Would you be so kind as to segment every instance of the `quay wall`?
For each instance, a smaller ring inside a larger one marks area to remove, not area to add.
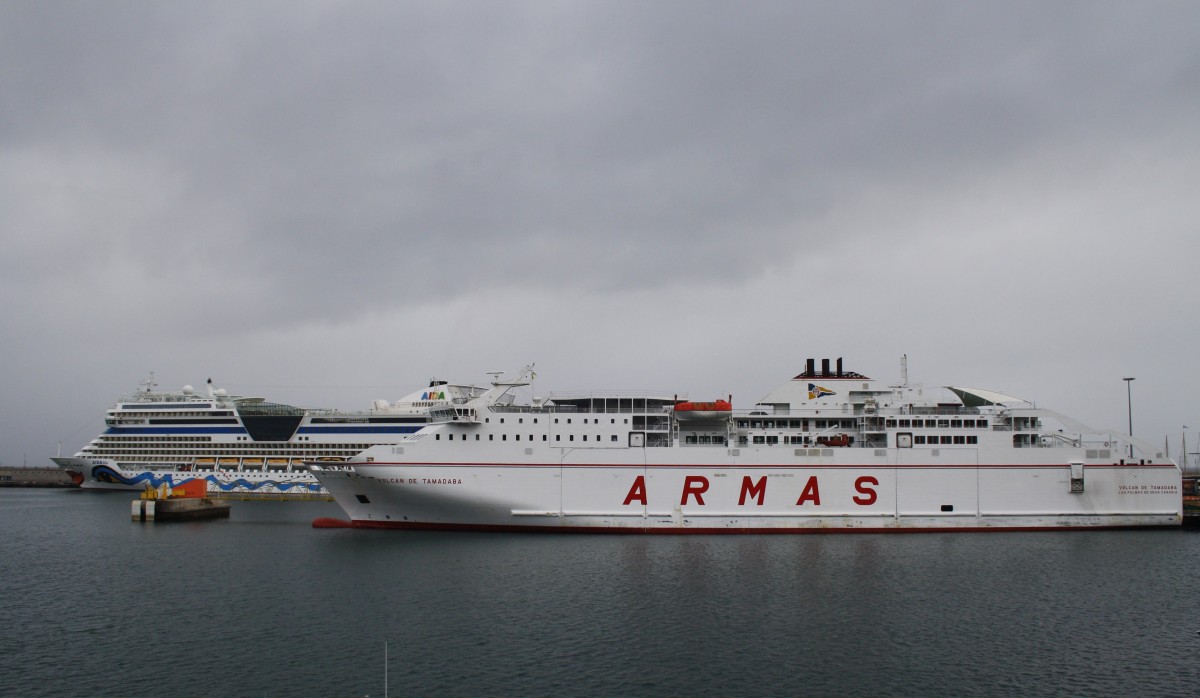
[[[66,471],[56,467],[34,468],[8,467],[0,467],[0,487],[77,487]]]

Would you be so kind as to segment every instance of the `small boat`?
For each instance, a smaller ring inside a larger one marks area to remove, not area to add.
[[[852,441],[849,435],[842,433],[828,436],[820,436],[816,437],[816,443],[819,445],[833,447],[849,447]]]

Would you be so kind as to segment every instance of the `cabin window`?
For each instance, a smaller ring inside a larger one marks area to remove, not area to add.
[[[978,444],[978,437],[974,435],[968,435],[966,439],[967,444]]]
[[[952,441],[951,437],[947,435],[940,436],[940,444],[951,445]]]
[[[955,445],[956,444],[962,445],[966,443],[966,438],[962,435],[956,435],[953,437]]]
[[[926,444],[926,435],[913,435],[913,443],[918,445],[922,445]]]
[[[507,439],[507,434],[503,434],[505,435],[502,435],[502,441],[506,441]]]
[[[519,441],[520,439],[520,435],[518,434],[516,435],[515,436],[515,440]]]
[[[612,434],[610,440],[613,442],[617,442],[618,438],[616,434]]]

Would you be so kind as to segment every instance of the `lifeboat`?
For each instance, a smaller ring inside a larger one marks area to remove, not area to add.
[[[815,442],[819,445],[833,447],[848,447],[851,442],[849,435],[841,433],[829,436],[818,436]]]
[[[701,402],[685,401],[674,404],[674,411],[677,418],[682,420],[713,419],[728,418],[732,412],[732,404],[724,400],[717,400],[712,402]]]

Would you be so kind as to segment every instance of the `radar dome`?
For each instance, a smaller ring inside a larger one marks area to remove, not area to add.
[[[182,393],[186,395],[190,395],[194,394],[194,389],[192,385],[185,385],[182,389]]]
[[[227,395],[227,391],[223,388],[219,388],[214,391],[214,395],[218,396],[223,397]]]

